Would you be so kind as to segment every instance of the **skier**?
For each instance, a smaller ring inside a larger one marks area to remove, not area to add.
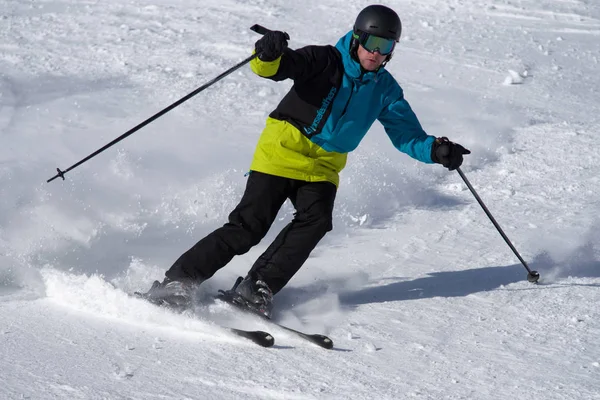
[[[401,35],[401,22],[394,10],[382,5],[370,5],[358,14],[353,29],[340,39],[335,46],[308,46],[294,51],[287,47],[287,34],[280,31],[268,32],[254,44],[257,55],[250,64],[252,71],[261,77],[277,81],[292,79],[295,84],[269,116],[255,151],[245,191],[239,204],[230,214],[227,223],[202,239],[178,259],[166,273],[163,282],[156,281],[144,296],[152,302],[185,308],[190,304],[192,290],[229,262],[234,256],[246,253],[265,236],[286,199],[290,199],[296,211],[292,220],[256,261],[244,279],[231,291],[239,303],[267,317],[271,316],[273,295],[280,291],[301,267],[317,244],[332,227],[332,214],[340,172],[345,166],[348,153],[356,148],[375,120],[380,120],[396,149],[424,163],[439,163],[451,170],[457,169],[470,151],[444,137],[438,138],[426,134],[404,96],[402,88],[385,68]]]

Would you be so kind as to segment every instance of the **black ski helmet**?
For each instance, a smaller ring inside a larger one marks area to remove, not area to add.
[[[400,19],[396,12],[390,8],[382,5],[370,5],[363,9],[357,16],[353,29],[353,38],[350,47],[350,53],[353,59],[358,60],[357,52],[359,45],[359,40],[357,39],[361,33],[366,33],[385,38],[392,39],[399,41],[401,35],[402,27]],[[389,53],[384,64],[391,60],[393,53]]]
[[[400,19],[396,12],[386,6],[380,5],[370,5],[363,9],[358,15],[355,22],[354,27],[355,32],[359,31],[394,40],[399,42],[402,28]]]

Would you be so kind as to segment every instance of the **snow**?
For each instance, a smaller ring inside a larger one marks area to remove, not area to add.
[[[110,149],[48,184],[58,167],[63,170],[247,57],[258,36],[247,28],[256,23],[290,33],[292,47],[333,43],[350,28],[355,16],[369,2],[240,0],[194,2],[189,0],[76,1],[72,0],[0,0],[0,379],[1,399],[546,399],[600,399],[600,311],[600,219],[600,161],[596,149],[600,123],[599,66],[600,6],[590,1],[508,0],[389,2],[403,19],[404,35],[388,68],[398,79],[427,132],[448,137],[473,151],[461,168],[522,256],[542,277],[538,286],[526,282],[526,271],[500,237],[458,175],[437,165],[423,165],[394,150],[378,123],[348,160],[336,201],[334,226],[291,282],[275,299],[277,320],[301,330],[330,335],[336,347],[329,352],[222,305],[208,303],[178,315],[125,295],[149,288],[183,251],[224,222],[243,192],[247,170],[265,118],[292,84],[261,80],[244,67]],[[293,209],[286,203],[267,238],[247,254],[236,258],[201,287],[200,296],[207,299],[242,275],[291,217]],[[263,349],[222,329],[220,325],[271,331],[277,340],[273,349]]]

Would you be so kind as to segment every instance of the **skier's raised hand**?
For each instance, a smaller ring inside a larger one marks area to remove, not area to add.
[[[467,149],[457,143],[452,142],[446,137],[440,137],[435,140],[432,147],[431,157],[434,162],[442,165],[452,171],[461,166],[463,161],[463,156],[472,153]]]
[[[267,62],[275,60],[282,55],[283,51],[287,48],[289,35],[281,31],[269,31],[260,39],[255,44],[255,50],[259,55],[259,59]]]

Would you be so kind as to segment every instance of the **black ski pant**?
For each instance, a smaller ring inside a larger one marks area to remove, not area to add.
[[[296,210],[292,221],[285,227],[262,255],[256,261],[248,273],[255,279],[262,279],[274,293],[280,291],[300,268],[316,245],[332,227],[332,214],[337,188],[332,182],[309,182],[285,178],[252,171],[249,176],[244,194],[239,204],[230,214],[227,223],[202,239],[180,257],[166,273],[167,278],[174,280],[183,280],[200,282],[209,278],[228,263],[234,256],[246,253],[266,235],[283,203],[289,198]]]

